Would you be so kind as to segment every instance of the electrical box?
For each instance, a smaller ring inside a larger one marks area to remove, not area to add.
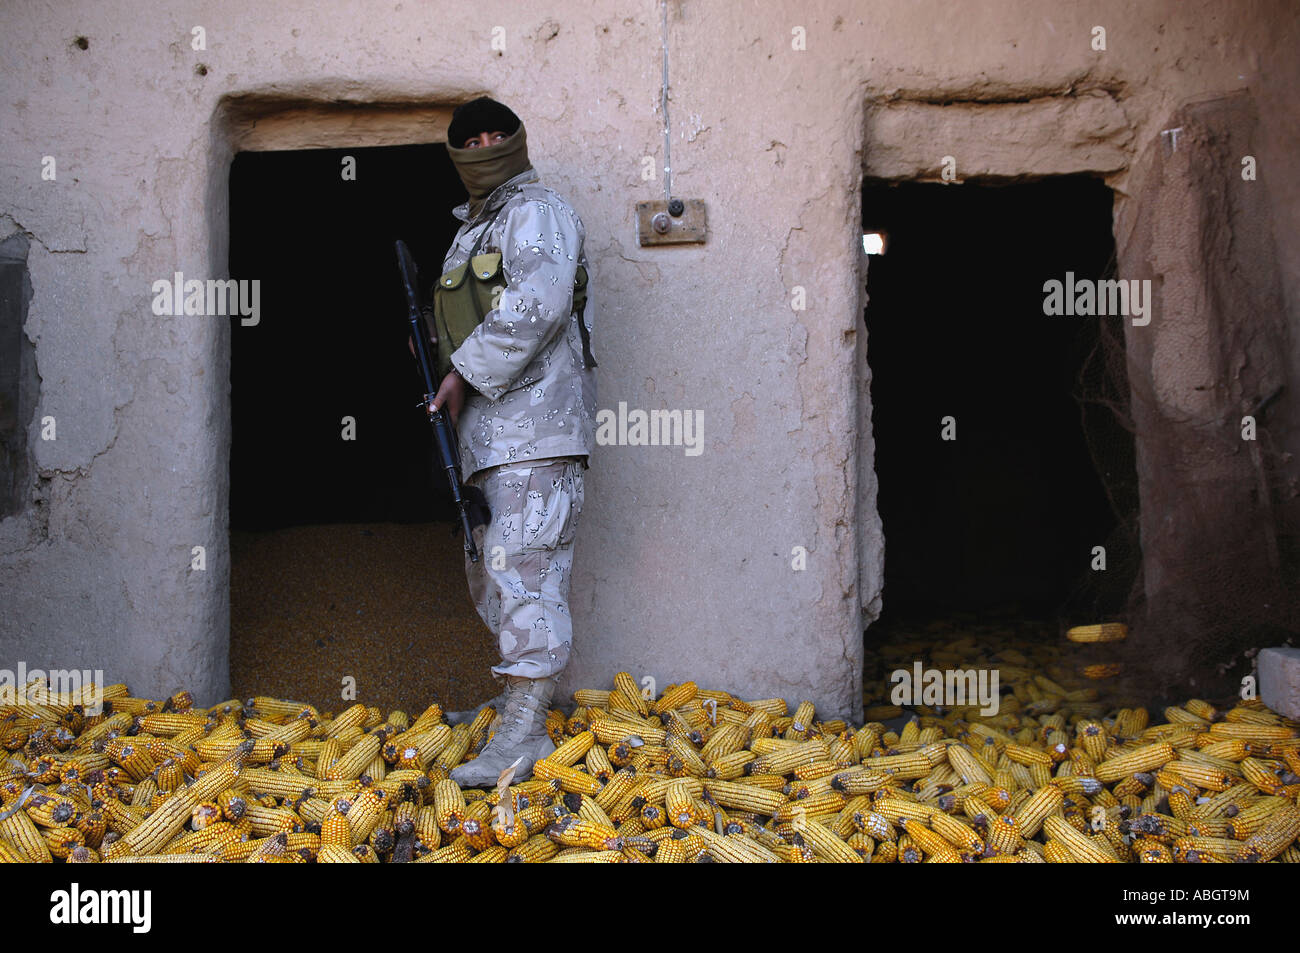
[[[705,202],[697,199],[683,200],[675,198],[669,201],[657,200],[636,203],[639,245],[644,246],[705,242],[707,233]]]

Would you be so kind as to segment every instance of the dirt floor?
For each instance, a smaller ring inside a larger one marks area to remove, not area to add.
[[[352,701],[342,697],[344,677],[356,679],[356,701],[380,707],[386,714],[395,707],[416,716],[435,699],[451,711],[473,706],[499,691],[489,671],[499,660],[495,645],[468,596],[460,536],[451,539],[449,524],[343,524],[297,527],[269,532],[232,531],[232,555],[230,664],[233,696],[270,695],[311,703],[322,710],[337,711]]]

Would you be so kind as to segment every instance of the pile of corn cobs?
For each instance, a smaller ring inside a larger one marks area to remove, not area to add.
[[[262,697],[197,710],[185,691],[162,702],[130,697],[122,684],[104,689],[104,712],[87,717],[80,697],[56,695],[34,683],[22,690],[19,704],[0,705],[0,743],[8,752],[0,778],[0,861],[135,862],[1217,862],[1300,861],[1300,730],[1253,700],[1221,712],[1200,699],[1165,709],[1160,719],[1137,707],[1105,712],[1094,689],[1061,684],[1031,667],[1032,657],[1004,645],[992,657],[1010,690],[996,716],[980,717],[977,707],[919,709],[897,732],[884,725],[902,712],[887,706],[867,710],[868,723],[855,730],[842,721],[818,721],[808,701],[791,713],[782,699],[747,700],[685,682],[647,699],[628,672],[615,676],[612,690],[579,690],[573,715],[551,711],[547,727],[558,748],[521,784],[504,774],[493,791],[462,790],[448,777],[452,768],[475,755],[492,735],[491,709],[470,724],[450,727],[435,704],[416,718],[355,703],[333,717],[308,705]],[[957,660],[979,649],[959,639],[932,654]]]

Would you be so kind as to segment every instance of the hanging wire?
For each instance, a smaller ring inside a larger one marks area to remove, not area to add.
[[[661,107],[663,115],[664,149],[664,189],[665,201],[671,200],[670,126],[668,107],[669,72],[668,59],[668,37],[667,0],[661,0],[662,85],[661,98]]]

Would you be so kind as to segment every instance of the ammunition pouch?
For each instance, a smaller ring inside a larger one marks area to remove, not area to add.
[[[491,229],[490,224],[479,237],[467,261],[440,276],[434,291],[434,330],[437,337],[437,372],[440,379],[452,369],[451,356],[473,332],[489,312],[499,306],[499,296],[507,288],[503,272],[503,255],[499,252],[477,253],[479,245]],[[588,274],[580,264],[576,270],[573,297],[573,311],[577,316],[582,343],[584,362],[589,368],[597,366],[590,350],[589,334],[584,318],[587,295]]]

